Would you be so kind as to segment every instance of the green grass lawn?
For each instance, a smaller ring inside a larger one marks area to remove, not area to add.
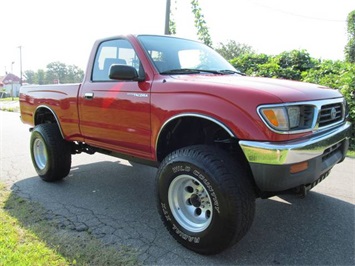
[[[1,205],[0,214],[0,264],[3,265],[67,265],[69,264],[65,258],[60,255],[57,251],[49,247],[46,243],[42,241],[34,234],[29,230],[22,227],[18,220],[10,216],[4,209],[5,202],[8,198],[9,194],[0,184],[0,207]]]
[[[353,150],[349,150],[347,153],[347,157],[354,158],[355,158],[355,151]]]
[[[8,98],[0,98],[0,101],[19,101],[19,97],[12,97],[14,98],[10,97],[6,97]]]
[[[98,265],[135,265],[139,264],[135,250],[124,246],[116,247],[107,246],[93,236],[88,232],[78,232],[65,228],[61,228],[53,221],[49,221],[46,217],[46,210],[38,204],[21,198],[14,193],[7,190],[4,185],[0,183],[0,265],[14,265],[18,266],[27,265]]]

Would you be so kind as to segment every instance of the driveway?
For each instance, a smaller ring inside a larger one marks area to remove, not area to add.
[[[296,265],[354,265],[355,240],[355,182],[355,160],[347,158],[343,163],[335,166],[330,176],[311,191],[305,199],[301,199],[296,195],[286,195],[265,200],[257,199],[255,220],[250,231],[237,245],[218,255],[212,256],[201,256],[182,247],[170,236],[160,220],[156,207],[154,187],[156,169],[136,164],[131,164],[127,161],[99,154],[91,155],[83,154],[74,156],[70,175],[61,182],[55,183],[47,183],[40,180],[33,169],[29,152],[29,136],[28,127],[20,122],[19,113],[0,112],[0,179],[21,197],[37,202],[54,214],[59,224],[76,231],[80,232],[89,230],[96,238],[113,247],[123,244],[138,249],[140,262],[149,265]]]

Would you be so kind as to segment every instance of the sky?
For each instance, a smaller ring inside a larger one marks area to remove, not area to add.
[[[130,33],[137,34],[141,33],[164,34],[166,0],[90,0],[86,1],[72,0],[2,0],[1,6],[0,75],[4,75],[5,71],[20,75],[20,47],[21,45],[23,71],[45,69],[47,64],[55,61],[59,61],[68,65],[75,65],[85,70],[94,40],[106,37]],[[285,51],[290,51],[294,49],[306,49],[312,57],[323,59],[344,60],[344,48],[347,42],[347,34],[346,19],[348,14],[355,9],[355,0],[200,0],[199,2],[215,47],[230,40],[249,45],[257,52],[275,55]],[[193,39],[197,39],[193,16],[190,6],[190,0],[171,0],[173,6],[178,8],[173,10],[176,23],[178,36]]]

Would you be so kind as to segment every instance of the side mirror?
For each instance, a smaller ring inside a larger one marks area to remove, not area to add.
[[[144,79],[145,78],[139,77],[137,70],[134,67],[125,65],[112,65],[110,68],[109,77],[110,79],[117,80],[139,81],[143,81]]]

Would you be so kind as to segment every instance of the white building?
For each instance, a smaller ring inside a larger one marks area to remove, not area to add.
[[[21,86],[20,83],[20,78],[13,74],[9,73],[5,75],[7,76],[0,77],[0,91],[5,91],[7,97],[18,97],[19,95],[19,91]],[[0,93],[0,97],[6,97],[2,95],[4,94],[2,93]]]

